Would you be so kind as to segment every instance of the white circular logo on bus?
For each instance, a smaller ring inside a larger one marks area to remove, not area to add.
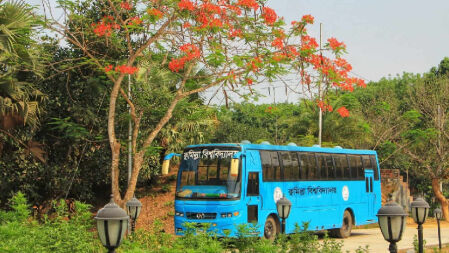
[[[349,198],[349,190],[347,186],[343,186],[342,191],[342,197],[344,201],[347,201]]]
[[[276,187],[274,190],[274,196],[273,194],[274,200],[274,201],[276,204],[278,200],[282,198],[283,194],[281,189],[280,187]]]

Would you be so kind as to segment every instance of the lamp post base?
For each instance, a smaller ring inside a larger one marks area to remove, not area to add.
[[[398,251],[397,247],[396,242],[391,242],[389,246],[389,252],[392,253],[397,253],[397,249]]]
[[[423,247],[423,229],[422,224],[418,224],[418,237],[419,249],[419,253],[423,253],[424,252]]]
[[[438,227],[438,232],[439,246],[440,251],[442,247],[441,243],[441,239],[440,226],[440,221],[441,220],[437,219]]]
[[[281,233],[284,233],[285,235],[285,219],[282,219]]]

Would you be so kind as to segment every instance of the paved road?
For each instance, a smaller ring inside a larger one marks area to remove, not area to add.
[[[369,245],[369,252],[388,252],[388,248],[389,244],[384,240],[379,228],[374,228],[370,229],[357,229],[353,230],[351,237],[344,239],[336,239],[344,241],[343,251],[349,250],[350,252],[354,252],[360,246],[364,247],[365,245]],[[417,226],[409,225],[406,229],[401,241],[398,244],[398,249],[401,250],[413,248],[413,239],[415,234],[417,237]],[[423,236],[424,240],[426,240],[426,246],[434,246],[438,247],[438,233],[436,227],[424,227]],[[441,234],[442,244],[449,244],[449,227],[441,227]]]

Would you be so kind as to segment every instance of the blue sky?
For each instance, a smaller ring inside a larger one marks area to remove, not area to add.
[[[312,14],[315,18],[315,24],[308,29],[315,36],[319,36],[319,23],[323,23],[323,38],[334,37],[346,43],[348,53],[346,57],[353,66],[354,72],[369,80],[376,81],[389,74],[393,75],[404,72],[411,72],[420,73],[428,71],[432,66],[436,66],[445,56],[449,56],[449,0],[433,0],[429,1],[415,0],[320,0],[271,0],[267,3],[289,23],[293,20],[301,18],[303,14]]]

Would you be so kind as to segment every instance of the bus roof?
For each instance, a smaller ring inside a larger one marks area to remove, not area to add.
[[[202,144],[190,145],[185,148],[217,147],[240,147],[244,151],[249,149],[254,150],[266,150],[287,151],[291,151],[314,152],[349,154],[374,154],[372,155],[378,154],[373,150],[349,149],[345,149],[337,146],[332,148],[330,147],[310,147],[298,146],[282,145],[260,144],[254,144],[232,143],[215,143],[211,144]]]

